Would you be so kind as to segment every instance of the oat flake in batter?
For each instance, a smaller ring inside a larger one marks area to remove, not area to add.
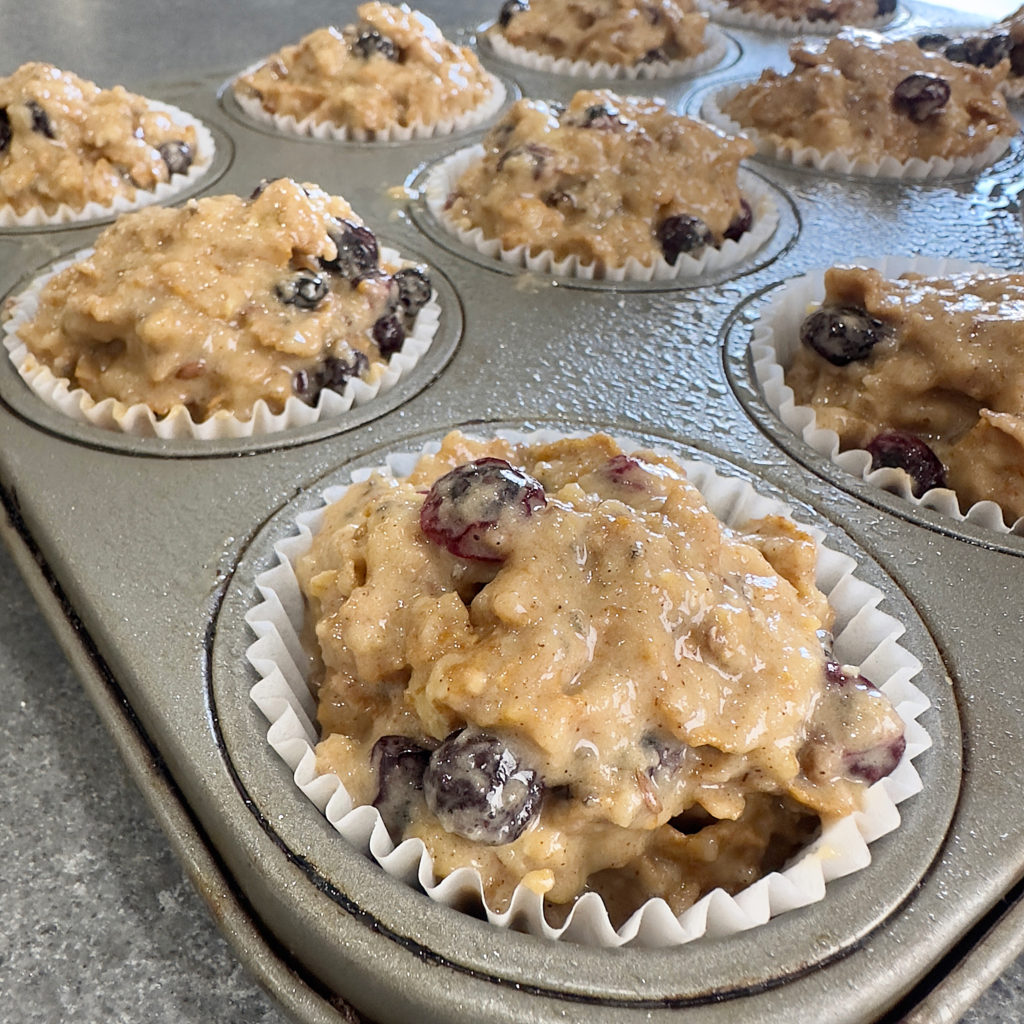
[[[454,432],[405,479],[376,475],[352,486],[325,513],[324,524],[296,568],[320,651],[318,771],[337,773],[356,805],[374,803],[394,839],[421,837],[441,877],[464,865],[480,872],[489,906],[502,909],[519,883],[545,894],[550,906],[570,904],[582,891],[598,891],[619,922],[652,896],[663,896],[676,914],[719,885],[732,893],[781,865],[827,820],[858,808],[864,787],[892,771],[905,749],[903,726],[888,700],[866,680],[831,660],[827,631],[833,613],[815,583],[816,544],[791,521],[775,515],[751,522],[740,533],[723,527],[673,460],[651,453],[626,455],[604,435],[536,445],[473,441]]]
[[[292,396],[314,405],[323,389],[342,390],[352,377],[371,379],[403,344],[418,312],[431,297],[430,281],[422,267],[382,264],[376,238],[342,197],[329,195],[316,186],[282,179],[263,184],[250,198],[228,195],[191,200],[180,208],[151,208],[122,216],[98,237],[93,253],[57,273],[42,289],[37,313],[17,331],[34,357],[99,401],[106,398],[147,405],[160,417],[183,405],[197,424],[222,409],[246,420],[260,399],[276,414]]]
[[[93,83],[44,63],[30,62],[0,81],[0,206],[10,206],[19,216],[39,207],[51,215],[63,204],[77,211],[92,201],[107,206],[120,197],[133,198],[138,191],[150,191],[189,169],[196,156],[196,128],[119,86],[105,91]]]

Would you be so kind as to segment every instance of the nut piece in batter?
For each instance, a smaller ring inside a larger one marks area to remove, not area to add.
[[[557,59],[631,67],[639,65],[688,60],[705,50],[706,16],[696,10],[692,0],[652,0],[646,3],[635,0],[507,0],[501,7],[497,23],[490,31],[501,35],[512,45]]]
[[[415,317],[432,294],[429,278],[421,267],[382,264],[376,238],[342,197],[328,195],[316,186],[280,179],[264,184],[249,198],[227,195],[192,200],[180,208],[151,208],[122,216],[98,238],[93,253],[57,273],[42,289],[37,314],[17,332],[35,358],[97,400],[113,398],[127,405],[145,403],[160,417],[183,405],[197,424],[222,409],[244,420],[261,399],[276,414],[291,396],[314,405],[323,389],[342,390],[352,377],[371,379],[402,345]]]
[[[323,661],[318,690],[318,770],[337,773],[355,803],[375,805],[394,839],[422,838],[441,878],[463,865],[479,871],[490,907],[501,910],[521,882],[545,894],[549,905],[569,905],[582,891],[598,891],[619,922],[653,896],[663,896],[677,914],[717,886],[734,892],[781,865],[813,836],[820,822],[858,808],[864,788],[893,770],[905,748],[903,725],[886,697],[856,671],[833,661],[827,636],[832,610],[815,584],[814,540],[788,519],[772,515],[734,531],[722,526],[674,460],[648,452],[627,455],[605,435],[534,445],[476,441],[453,432],[404,479],[374,474],[325,510],[324,524],[295,566]]]
[[[256,70],[239,78],[233,86],[238,94],[256,99],[269,114],[343,127],[371,136],[388,132],[394,126],[430,125],[475,110],[492,97],[497,84],[470,49],[447,42],[430,17],[407,8],[372,1],[358,7],[359,22],[342,28],[323,27],[266,59]]]
[[[814,408],[818,426],[836,431],[842,449],[865,449],[872,454],[873,468],[891,466],[908,471],[917,497],[933,487],[951,486],[965,507],[985,499],[997,502],[1012,522],[1024,514],[1024,275],[995,272],[960,274],[941,279],[909,273],[888,281],[877,270],[835,266],[825,274],[825,302],[802,321],[800,350],[785,376],[797,402]]]
[[[997,89],[1007,74],[1005,64],[992,69],[953,64],[937,54],[924,52],[911,40],[888,40],[872,32],[845,30],[826,43],[796,41],[788,51],[795,68],[786,75],[767,68],[756,82],[743,88],[721,106],[724,113],[744,128],[751,129],[780,147],[811,147],[822,153],[839,152],[876,161],[888,156],[899,160],[978,156],[999,139],[1012,137],[1020,129]]]
[[[583,264],[620,267],[631,257],[648,266],[660,258],[674,265],[682,254],[698,257],[707,246],[720,246],[725,239],[738,239],[752,224],[751,206],[741,193],[737,178],[738,165],[754,149],[748,140],[730,137],[709,125],[671,113],[661,100],[619,96],[607,90],[578,91],[567,106],[528,98],[518,101],[483,139],[484,157],[460,177],[445,203],[445,218],[461,229],[481,228],[485,237],[499,239],[506,249],[525,244],[532,254],[549,249],[558,260],[575,255]]]
[[[44,63],[26,63],[8,77],[0,79],[0,207],[9,206],[19,216],[39,207],[51,216],[63,205],[78,211],[91,201],[108,206],[120,197],[131,199],[140,191],[150,191],[189,169],[196,156],[196,132],[194,126],[117,85],[108,91],[73,74]]]
[[[825,25],[829,24],[859,26],[868,25],[893,13],[896,8],[896,0],[720,0],[730,9],[755,14],[762,14],[786,21],[805,21]]]

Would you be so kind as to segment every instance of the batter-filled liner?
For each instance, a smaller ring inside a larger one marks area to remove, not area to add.
[[[826,35],[833,34],[853,25],[874,30],[883,30],[896,16],[898,8],[891,13],[861,22],[847,22],[832,20],[782,17],[766,12],[747,10],[732,7],[720,0],[697,0],[698,8],[706,13],[718,23],[740,28],[790,35]]]
[[[279,562],[255,580],[264,600],[245,616],[257,639],[246,655],[261,678],[250,694],[270,723],[266,739],[294,773],[294,781],[347,841],[377,862],[391,877],[422,889],[434,900],[455,908],[480,907],[494,926],[518,928],[548,938],[606,947],[622,946],[661,947],[682,944],[705,935],[722,936],[758,926],[780,913],[826,899],[826,883],[867,866],[871,859],[869,843],[899,827],[898,803],[920,791],[923,784],[911,761],[932,742],[916,720],[931,704],[911,681],[921,666],[917,659],[897,643],[903,625],[877,608],[885,595],[854,577],[856,561],[821,544],[820,531],[810,528],[819,543],[817,582],[835,611],[835,657],[868,673],[891,701],[905,725],[907,747],[895,771],[866,790],[863,809],[824,827],[819,837],[782,871],[770,874],[733,896],[716,889],[676,918],[662,899],[650,900],[616,930],[600,897],[590,892],[577,899],[563,924],[555,928],[545,920],[542,895],[520,884],[507,910],[499,914],[484,904],[480,875],[468,868],[458,869],[438,883],[423,844],[415,838],[394,846],[375,807],[354,806],[336,775],[317,776],[313,747],[317,741],[315,701],[307,685],[311,659],[301,641],[305,617],[304,603],[292,565],[308,548],[323,519],[323,507],[297,517],[295,534],[275,544]],[[760,496],[745,480],[720,476],[708,463],[683,461],[682,465],[710,508],[727,525],[735,526],[762,515],[789,512],[781,502]],[[423,451],[394,453],[382,469],[400,478],[408,473]],[[530,436],[501,431],[498,435],[514,442],[551,441],[563,435],[544,430]],[[325,505],[336,500],[347,488],[344,484],[322,492]],[[374,469],[353,472],[352,482],[364,481]],[[636,443],[619,441],[624,451],[636,450]]]

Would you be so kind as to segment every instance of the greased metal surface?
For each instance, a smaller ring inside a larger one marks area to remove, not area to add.
[[[781,168],[759,167],[792,201],[792,231],[774,257],[684,288],[576,287],[481,265],[417,229],[423,212],[408,217],[383,188],[410,179],[451,142],[365,147],[283,140],[247,126],[213,95],[224,70],[146,92],[208,119],[234,146],[234,159],[212,191],[248,192],[258,178],[292,173],[344,194],[382,234],[442,268],[452,287],[453,345],[419,389],[349,421],[262,443],[114,442],[98,430],[68,425],[41,411],[4,367],[0,383],[4,499],[46,562],[257,917],[327,986],[381,1020],[596,1019],[757,1020],[783,1014],[871,1020],[897,1000],[1014,881],[1024,859],[1008,825],[1024,816],[1018,773],[1004,769],[1021,740],[1018,654],[1020,541],[957,528],[845,482],[838,490],[819,465],[780,434],[765,434],[743,410],[753,404],[743,358],[721,343],[746,298],[810,266],[878,249],[880,239],[1010,266],[1022,255],[1019,224],[1005,197],[1013,187],[1020,143],[992,174],[950,185],[902,186],[832,180]],[[335,468],[453,425],[481,420],[611,427],[693,450],[794,499],[801,514],[826,525],[832,543],[855,552],[865,575],[889,593],[889,610],[907,623],[906,645],[922,658],[936,709],[928,724],[936,746],[922,767],[926,790],[909,805],[902,829],[882,842],[871,870],[833,887],[827,902],[734,940],[703,943],[672,954],[555,949],[525,936],[503,935],[382,881],[372,865],[350,854],[289,788],[288,773],[270,761],[246,694],[240,610],[283,514],[250,542],[267,516]],[[94,230],[6,235],[1,242],[4,291],[55,256],[82,248]],[[735,75],[781,57],[781,47],[737,31]],[[574,84],[491,64],[530,94],[564,96]],[[698,83],[629,87],[690,102]],[[460,10],[424,4],[445,25],[462,23]],[[961,734],[971,771],[960,775]]]

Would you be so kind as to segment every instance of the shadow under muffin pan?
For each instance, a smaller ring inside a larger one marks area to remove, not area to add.
[[[938,987],[963,1002],[983,971],[976,965],[943,981],[952,964],[963,962],[1024,872],[1024,702],[1018,641],[1024,627],[1018,539],[915,522],[897,500],[849,486],[792,450],[756,409],[743,362],[750,311],[779,281],[884,244],[1006,265],[1024,262],[1024,236],[1015,210],[976,213],[977,180],[909,185],[825,178],[813,171],[749,162],[779,195],[785,233],[735,274],[663,289],[538,278],[460,255],[423,225],[419,201],[391,195],[456,146],[450,137],[387,145],[324,142],[272,134],[233,118],[217,95],[231,68],[165,87],[125,83],[191,112],[231,144],[233,156],[213,191],[248,195],[261,178],[289,175],[343,195],[389,245],[438,269],[442,308],[453,319],[426,358],[438,360],[407,394],[389,394],[338,422],[245,441],[166,443],[80,426],[45,408],[6,362],[0,372],[0,496],[8,516],[3,535],[123,750],[139,750],[128,762],[203,891],[215,894],[218,916],[239,954],[303,1024],[348,1020],[347,1002],[377,1022],[468,1024],[488,1020],[744,1024],[783,1019],[865,1021],[913,1007]],[[377,866],[347,845],[293,784],[290,772],[266,743],[266,724],[247,694],[253,678],[243,656],[251,638],[241,616],[256,598],[253,580],[280,531],[336,476],[459,425],[480,437],[493,425],[599,428],[698,457],[787,501],[797,518],[823,526],[829,545],[856,557],[859,576],[883,590],[883,607],[908,627],[901,643],[925,664],[916,680],[933,701],[925,724],[934,745],[915,761],[925,788],[900,806],[903,824],[873,846],[870,866],[829,885],[825,900],[728,939],[709,936],[670,951],[583,948],[496,929],[386,878]],[[0,294],[56,259],[92,245],[96,227],[0,234]],[[784,62],[787,38],[735,30],[744,73]],[[565,99],[586,82],[517,70],[524,94]],[[703,81],[631,83],[630,90],[684,104]],[[922,28],[948,20],[939,9],[911,4]],[[983,176],[1012,188],[1012,175],[999,165]],[[155,760],[173,792],[169,797],[152,781]],[[465,24],[481,16],[460,0]]]

